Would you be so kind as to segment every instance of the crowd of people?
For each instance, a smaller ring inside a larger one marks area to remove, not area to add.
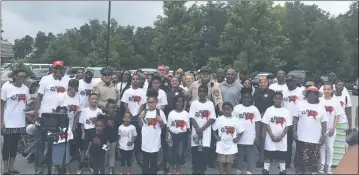
[[[52,161],[58,173],[63,166],[70,174],[69,164],[80,153],[77,174],[83,174],[86,158],[92,157],[89,170],[95,174],[104,174],[106,165],[109,169],[108,174],[131,174],[133,150],[138,149],[142,150],[143,163],[142,174],[155,174],[159,171],[157,163],[158,154],[161,148],[163,152],[163,172],[170,174],[180,174],[185,161],[187,149],[190,147],[193,174],[205,174],[207,167],[214,167],[218,161],[220,174],[252,174],[256,168],[262,168],[262,174],[269,174],[271,162],[276,160],[281,174],[286,174],[286,170],[293,165],[298,173],[332,173],[332,167],[337,166],[347,149],[345,130],[353,127],[351,115],[351,99],[343,81],[337,79],[335,73],[329,73],[329,82],[322,84],[309,81],[302,87],[298,82],[298,78],[283,71],[277,71],[277,83],[271,83],[272,77],[260,77],[258,89],[254,89],[248,76],[243,73],[238,74],[234,68],[214,70],[207,66],[202,67],[198,73],[190,72],[186,75],[181,67],[172,76],[167,65],[159,65],[155,74],[138,70],[132,75],[127,69],[116,72],[108,68],[102,68],[100,80],[94,79],[92,70],[79,69],[76,77],[72,79],[64,75],[64,62],[55,60],[52,65],[52,73],[41,78],[35,104],[35,117],[40,118],[43,114],[55,112],[61,107],[65,107],[70,123],[59,135],[59,139],[54,143],[52,151]],[[1,120],[4,143],[2,153],[4,165],[4,174],[20,174],[14,167],[18,141],[25,132],[25,113],[23,112],[30,97],[28,88],[23,83],[27,75],[27,70],[19,65],[13,72],[13,81],[4,84],[1,91]],[[35,160],[36,173],[43,173],[45,142],[37,144]],[[115,172],[116,156],[120,157],[121,172]],[[41,137],[41,131],[37,131],[37,137]],[[295,155],[291,155],[295,147]]]

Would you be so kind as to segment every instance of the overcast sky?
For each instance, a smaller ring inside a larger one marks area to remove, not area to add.
[[[56,1],[52,2],[48,1],[22,1],[18,2],[14,1],[3,1],[1,5],[1,16],[4,33],[3,34],[3,38],[12,42],[16,39],[20,39],[26,35],[35,36],[38,31],[51,32],[56,33],[54,34],[65,32],[65,30],[75,27],[79,27],[85,23],[90,19],[96,18],[100,20],[107,20],[107,16],[108,2],[104,1],[99,1],[95,2],[91,1],[78,1],[74,2],[66,1]],[[162,1],[134,1],[130,2],[112,1],[112,7],[111,16],[117,20],[122,25],[133,25],[137,27],[152,25],[157,16],[163,14],[162,5]],[[349,10],[350,1],[302,1],[306,4],[316,4],[322,9],[329,12],[334,15],[344,13]],[[187,5],[189,6],[195,2],[189,2]],[[275,3],[284,4],[284,1]],[[202,4],[206,2],[196,2]]]

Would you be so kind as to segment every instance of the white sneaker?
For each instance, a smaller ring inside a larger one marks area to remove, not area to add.
[[[83,169],[80,169],[76,171],[76,174],[82,174],[83,173]]]
[[[242,174],[241,170],[238,170],[237,168],[236,174]]]
[[[318,172],[322,174],[324,174],[324,171],[325,165],[321,164],[320,167],[319,171]]]
[[[249,171],[246,171],[246,174],[253,174]]]
[[[331,167],[328,167],[327,170],[327,174],[332,174],[333,173]]]

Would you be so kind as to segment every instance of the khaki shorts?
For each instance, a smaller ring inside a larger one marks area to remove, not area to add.
[[[221,163],[226,163],[233,164],[235,156],[235,154],[232,155],[228,155],[218,154],[217,159],[218,162]]]

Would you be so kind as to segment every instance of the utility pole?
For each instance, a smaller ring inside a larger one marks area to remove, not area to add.
[[[108,28],[107,35],[107,39],[106,54],[106,67],[108,67],[109,63],[109,54],[110,38],[110,28],[111,12],[111,1],[109,1],[108,12],[108,19],[107,30]]]

